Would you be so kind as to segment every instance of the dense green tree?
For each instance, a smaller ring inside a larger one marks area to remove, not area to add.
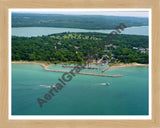
[[[52,27],[71,28],[91,29],[115,29],[120,23],[124,23],[127,27],[136,26],[147,26],[148,24],[148,18],[132,17],[114,16],[95,15],[66,15],[50,14],[46,14],[22,13],[12,13],[12,27]],[[69,36],[68,39],[73,39],[73,36]],[[78,39],[82,39],[81,38],[78,34]]]
[[[148,36],[123,35],[119,35],[115,38],[109,43],[105,41],[105,37],[109,34],[95,33],[60,33],[58,34],[54,34],[46,36],[38,37],[20,37],[12,36],[12,60],[16,60],[39,61],[48,61],[55,62],[59,61],[60,62],[73,61],[80,62],[90,60],[97,60],[103,57],[103,55],[108,55],[111,60],[111,62],[115,60],[119,62],[129,63],[133,62],[144,63],[148,63],[149,60],[147,51],[144,53],[139,50],[141,48],[148,48]],[[105,60],[108,58],[104,57],[103,59]]]

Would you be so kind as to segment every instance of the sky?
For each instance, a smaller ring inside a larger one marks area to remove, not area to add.
[[[14,10],[11,12],[27,13],[34,13],[49,14],[58,14],[73,15],[102,15],[117,16],[124,16],[139,17],[149,17],[149,11],[144,10],[140,11],[134,11],[132,10],[126,11],[118,9],[120,10],[118,11],[113,10],[115,11],[111,10],[101,9],[95,11],[95,9],[74,9],[76,10],[70,9],[43,9],[20,9],[22,10],[17,9],[19,10]]]

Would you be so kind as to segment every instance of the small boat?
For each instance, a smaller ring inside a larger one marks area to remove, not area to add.
[[[51,88],[55,88],[57,86],[55,85],[51,85]]]
[[[106,85],[110,85],[110,83],[106,83]]]

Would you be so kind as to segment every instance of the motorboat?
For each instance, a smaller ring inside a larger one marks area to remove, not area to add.
[[[110,85],[111,84],[107,82],[106,85]]]
[[[55,85],[51,85],[51,88],[55,88],[57,86]]]

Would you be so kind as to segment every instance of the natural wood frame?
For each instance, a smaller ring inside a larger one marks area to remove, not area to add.
[[[159,75],[160,69],[158,64],[160,61],[159,57],[160,53],[159,46],[160,38],[159,33],[160,35],[159,27],[160,29],[160,1],[158,0],[100,0],[98,1],[96,0],[42,0],[0,0],[0,87],[0,128],[34,128],[38,127],[39,128],[44,127],[48,128],[55,127],[68,128],[72,127],[81,128],[92,128],[96,127],[107,128],[105,127],[114,128],[130,127],[136,128],[134,127],[145,128],[160,128],[160,86],[160,82]],[[150,120],[8,120],[9,113],[8,106],[8,80],[9,76],[8,71],[9,73],[8,64],[8,38],[8,14],[9,8],[151,8],[152,10],[152,119]]]

